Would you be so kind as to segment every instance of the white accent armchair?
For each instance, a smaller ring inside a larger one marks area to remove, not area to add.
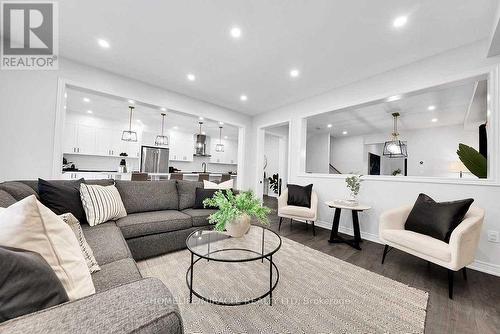
[[[304,222],[306,223],[311,222],[313,233],[315,236],[315,222],[317,219],[318,195],[312,190],[311,197],[311,207],[309,208],[305,207],[288,205],[287,203],[288,199],[288,189],[287,187],[278,198],[278,216],[280,217],[279,226],[280,230],[283,218],[289,218],[291,224],[293,220]]]
[[[452,232],[448,243],[420,233],[405,230],[404,225],[413,206],[410,205],[387,211],[380,216],[379,225],[379,238],[385,245],[382,260],[383,265],[385,258],[391,247],[395,248],[446,268],[448,269],[449,298],[453,299],[453,273],[461,269],[465,280],[467,279],[465,267],[473,262],[475,253],[478,246],[482,224],[484,219],[484,210],[477,207],[471,207],[461,223]]]

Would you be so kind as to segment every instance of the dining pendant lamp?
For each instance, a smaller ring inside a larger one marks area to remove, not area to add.
[[[383,155],[392,158],[405,158],[408,156],[406,144],[400,140],[398,131],[397,126],[400,115],[398,112],[392,114],[393,118],[393,130],[392,137],[390,141],[386,141],[384,145]]]
[[[167,146],[169,145],[169,141],[167,136],[164,135],[164,122],[166,114],[164,113],[161,114],[162,117],[161,134],[156,136],[155,143],[156,146]]]
[[[129,126],[128,130],[124,130],[122,133],[122,135],[121,139],[124,141],[133,142],[137,142],[137,134],[134,130],[133,132],[131,127],[132,121],[132,114],[135,107],[133,106],[129,106],[130,111],[129,114]]]
[[[224,145],[222,143],[222,126],[219,126],[219,143],[215,145],[217,146],[215,148],[216,152],[224,152]]]

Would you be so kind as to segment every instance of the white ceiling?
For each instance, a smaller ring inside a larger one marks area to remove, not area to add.
[[[463,45],[487,38],[491,31],[498,0],[388,0],[380,1],[368,0],[346,1],[319,0],[311,1],[287,0],[223,0],[213,1],[193,0],[171,1],[101,0],[59,0],[60,34],[60,54],[68,58],[248,114],[257,114],[316,95],[342,85]],[[399,15],[408,15],[408,24],[400,29],[395,29],[391,22]],[[242,37],[238,40],[231,39],[229,31],[234,24],[242,28]],[[99,37],[109,41],[111,48],[104,50],[96,44]],[[288,72],[293,68],[300,69],[300,77],[291,79]],[[186,74],[192,72],[198,77],[195,82],[186,81]],[[239,101],[240,94],[248,95],[248,102]]]
[[[128,106],[131,105],[126,98],[100,94],[96,92],[87,91],[74,88],[68,88],[66,104],[68,112],[80,114],[91,117],[128,124],[129,110]],[[143,131],[160,134],[161,130],[161,115],[164,111],[160,110],[161,106],[155,106],[143,104],[139,101],[135,101],[133,115],[133,120],[135,125],[140,125]],[[199,118],[171,110],[166,110],[165,130],[175,130],[187,132],[195,134],[199,132]],[[219,125],[218,120],[203,119],[202,131],[206,132],[207,136],[219,138]],[[238,140],[238,128],[227,124],[223,124],[222,136],[226,136],[231,140]],[[85,102],[83,98],[88,98],[91,102]],[[87,112],[91,110],[91,115]]]
[[[475,126],[486,121],[487,114],[486,105],[486,94],[487,86],[484,80],[478,82],[477,91],[475,79],[467,81],[429,89],[425,91],[403,96],[398,100],[390,102],[380,101],[321,114],[308,118],[307,123],[308,134],[330,132],[333,137],[341,137],[383,133],[387,131],[388,137],[392,131],[393,125],[392,113],[398,111],[401,115],[398,122],[399,132],[403,134],[405,130],[411,130],[445,126],[462,125]],[[478,103],[477,107],[469,113],[469,108],[475,92],[477,99],[483,99],[485,103]],[[435,110],[429,110],[429,106],[434,106]],[[347,130],[347,134],[342,133]],[[328,128],[329,123],[332,127]]]

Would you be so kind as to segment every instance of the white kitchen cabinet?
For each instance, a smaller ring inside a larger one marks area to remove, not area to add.
[[[96,146],[96,129],[92,127],[80,124],[66,123],[64,128],[63,149],[64,153],[90,154],[94,154]]]
[[[63,153],[76,153],[77,149],[77,124],[73,123],[66,122],[64,126],[63,137]]]
[[[238,149],[236,141],[226,140],[221,141],[224,146],[224,152],[216,152],[216,146],[220,141],[217,139],[212,141],[211,146],[211,156],[210,161],[211,163],[228,164],[237,164],[237,149]]]
[[[193,134],[189,133],[181,132],[177,131],[173,131],[169,133],[169,149],[170,147],[169,156],[169,161],[193,161],[194,145],[194,138]]]
[[[98,128],[96,131],[96,146],[95,153],[96,155],[111,156],[117,156],[121,153],[123,142],[121,139],[122,132],[116,129]]]

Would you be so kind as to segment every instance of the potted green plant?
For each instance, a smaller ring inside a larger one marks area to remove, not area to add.
[[[350,195],[348,201],[349,202],[354,206],[358,204],[357,197],[359,193],[360,189],[361,183],[363,180],[361,179],[362,175],[352,175],[354,176],[347,177],[346,180],[347,187],[350,191]]]
[[[260,202],[251,191],[242,192],[236,195],[230,190],[224,191],[220,190],[215,193],[213,197],[203,200],[204,207],[215,207],[219,209],[209,216],[209,224],[215,224],[215,230],[220,231],[226,231],[231,237],[242,237],[249,230],[252,217],[256,219],[263,225],[269,225],[268,215],[271,211],[268,207],[262,206]]]

